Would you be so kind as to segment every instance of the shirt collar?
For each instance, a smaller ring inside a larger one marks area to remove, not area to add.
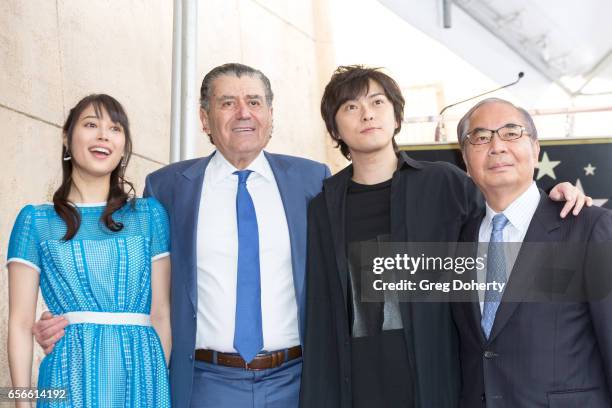
[[[503,212],[511,225],[523,233],[525,233],[538,206],[540,198],[540,194],[535,182],[532,182],[529,188],[510,204]],[[484,226],[489,228],[492,222],[493,217],[498,214],[486,202],[486,215],[484,221]]]
[[[218,183],[224,180],[228,177],[236,177],[233,173],[238,170],[238,169],[225,158],[221,152],[216,151],[209,163],[207,171],[211,171],[211,183],[214,184]],[[258,155],[246,168],[261,176],[268,181],[274,180],[274,175],[267,159],[263,151],[261,151]]]
[[[418,161],[412,158],[404,151],[400,151],[398,155],[398,169],[402,169],[403,167],[408,166],[419,170],[423,168],[422,164]]]

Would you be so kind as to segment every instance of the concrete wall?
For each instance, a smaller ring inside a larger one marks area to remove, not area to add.
[[[172,46],[172,0],[49,0],[39,1],[3,0],[0,4],[0,155],[3,172],[0,182],[0,257],[4,263],[10,231],[17,212],[25,204],[49,201],[61,177],[61,127],[69,110],[81,97],[94,92],[105,92],[117,98],[128,111],[134,140],[134,155],[127,173],[141,193],[146,173],[167,164],[169,155],[170,101]],[[261,69],[270,77],[275,95],[275,131],[268,150],[303,156],[330,163],[336,169],[344,165],[337,152],[330,149],[318,109],[322,89],[333,69],[333,45],[329,35],[325,0],[290,2],[283,0],[201,0],[199,4],[198,73],[200,80],[211,67],[227,62],[241,62]],[[7,273],[3,265],[0,275],[0,386],[10,385],[6,350],[8,306]],[[198,155],[205,155],[213,149],[203,133],[197,144]],[[35,368],[43,356],[35,346]],[[38,314],[46,308],[41,302]]]

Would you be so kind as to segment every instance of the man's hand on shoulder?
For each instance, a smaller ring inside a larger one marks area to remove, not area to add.
[[[586,196],[582,191],[575,186],[567,182],[562,183],[558,184],[550,191],[549,198],[555,201],[567,201],[560,214],[561,218],[564,218],[572,210],[573,215],[578,215],[585,204],[588,208],[593,204],[591,196]]]

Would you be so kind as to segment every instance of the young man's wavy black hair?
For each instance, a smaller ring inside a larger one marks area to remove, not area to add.
[[[340,107],[347,101],[355,99],[369,92],[369,80],[375,81],[382,87],[386,96],[393,104],[395,119],[398,125],[394,132],[394,136],[400,132],[403,119],[405,101],[398,85],[394,79],[384,73],[378,68],[369,68],[362,65],[351,65],[349,66],[339,66],[335,71],[325,89],[321,104],[321,114],[325,123],[327,130],[345,157],[350,160],[350,153],[348,145],[340,138],[335,117]],[[399,148],[393,138],[393,146],[396,152]]]

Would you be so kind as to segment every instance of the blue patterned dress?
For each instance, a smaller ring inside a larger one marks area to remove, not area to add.
[[[164,208],[154,198],[136,199],[134,209],[129,203],[113,214],[113,219],[125,225],[120,232],[111,232],[100,219],[106,204],[79,206],[81,225],[75,237],[67,242],[61,240],[66,230],[64,222],[55,212],[52,204],[23,207],[16,221],[9,241],[8,262],[22,262],[40,271],[40,286],[43,297],[50,311],[55,315],[80,311],[150,314],[151,304],[151,261],[169,254],[168,218]],[[153,327],[130,324],[105,324],[80,323],[69,325],[53,350],[40,364],[38,388],[65,388],[68,392],[68,401],[39,402],[37,406],[105,407],[170,407],[170,395],[167,369],[160,341]]]

